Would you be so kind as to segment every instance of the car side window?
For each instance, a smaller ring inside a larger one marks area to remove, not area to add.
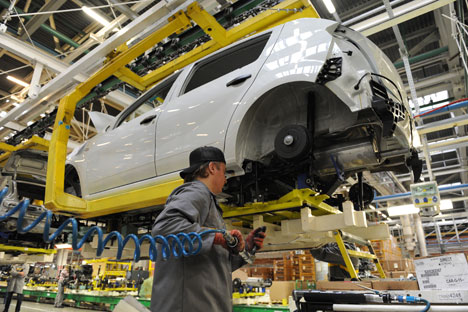
[[[271,34],[269,33],[264,35],[257,37],[237,45],[229,49],[204,60],[194,66],[193,71],[185,88],[182,94],[188,93],[188,92],[239,68],[243,67],[257,60],[261,54]]]
[[[116,123],[115,128],[136,118],[149,111],[150,111],[163,104],[166,97],[175,81],[181,72],[179,72],[164,81],[145,93],[139,98],[121,115]]]

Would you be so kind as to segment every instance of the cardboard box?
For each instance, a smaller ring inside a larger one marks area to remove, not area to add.
[[[363,288],[358,286],[357,284],[370,288],[372,286],[371,282],[363,281],[356,282],[348,281],[317,281],[316,286],[317,290],[362,290],[360,291],[366,290]]]
[[[457,254],[450,254],[438,257],[419,259],[414,261],[416,270],[417,277],[421,290],[464,290],[468,289],[468,264],[464,254],[462,252]]]
[[[390,281],[381,280],[377,281],[372,281],[372,288],[376,290],[419,290],[419,287],[417,281]]]
[[[248,274],[245,269],[238,269],[233,272],[232,273],[232,280],[236,279],[234,278],[238,278],[242,281],[246,281],[248,277]]]
[[[292,293],[295,288],[295,281],[274,281],[273,280],[272,285],[269,289],[270,293],[270,298],[272,302],[282,301],[282,299],[288,299],[290,295],[292,297]]]
[[[408,274],[408,272],[406,271],[392,271],[394,272],[389,272],[391,273],[391,277],[394,278],[407,278]]]

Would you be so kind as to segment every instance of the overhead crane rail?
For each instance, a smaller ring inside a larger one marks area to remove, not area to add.
[[[86,81],[77,86],[75,90],[66,96],[60,101],[49,151],[45,200],[45,206],[53,211],[76,215],[83,218],[95,217],[148,207],[163,205],[173,189],[183,183],[179,179],[162,184],[148,187],[125,193],[94,200],[86,200],[64,192],[66,149],[70,131],[70,126],[77,103],[91,92],[98,85],[113,75],[141,90],[146,90],[175,71],[217,50],[243,38],[298,18],[312,17],[317,18],[318,14],[310,2],[306,0],[285,0],[272,8],[261,13],[228,30],[223,27],[218,21],[195,2],[188,5],[185,10],[180,10],[168,18],[168,23],[130,48],[125,45],[118,47],[115,52],[109,56],[103,68],[94,74]],[[192,27],[192,21],[198,25],[212,39],[149,73],[144,76],[140,76],[126,67],[129,63],[166,38],[174,34],[179,34]]]

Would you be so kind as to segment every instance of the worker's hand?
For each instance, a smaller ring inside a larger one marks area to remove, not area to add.
[[[249,234],[246,239],[246,250],[254,255],[256,251],[261,249],[263,247],[263,243],[265,236],[266,238],[265,230],[266,232],[266,228],[264,225],[263,227],[259,227],[256,229],[252,230]]]
[[[229,251],[234,254],[238,254],[239,252],[244,250],[245,246],[245,244],[244,240],[240,231],[236,230],[231,230],[229,233],[231,236],[237,239],[237,244],[234,246],[229,246],[223,233],[216,233],[215,236],[213,243],[214,244],[220,245]]]

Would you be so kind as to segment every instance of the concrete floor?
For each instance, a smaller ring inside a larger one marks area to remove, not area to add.
[[[35,303],[37,302],[23,300],[20,312],[36,312],[40,311],[49,312],[78,312],[92,311],[96,312],[98,310],[92,310],[84,308],[74,308],[72,307],[56,308],[53,306],[53,302],[49,303]],[[14,298],[11,303],[9,308],[9,312],[15,312],[16,305],[16,301]],[[0,304],[1,312],[4,308],[4,303]]]

